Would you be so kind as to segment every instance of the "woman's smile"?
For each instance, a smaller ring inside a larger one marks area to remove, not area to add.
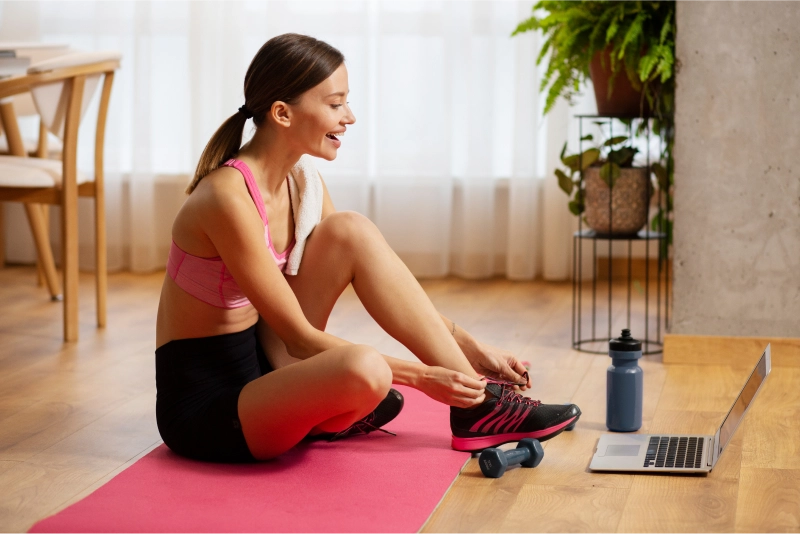
[[[345,131],[338,132],[330,132],[326,134],[326,138],[331,141],[332,144],[337,148],[341,147],[341,142],[340,137],[344,136]]]

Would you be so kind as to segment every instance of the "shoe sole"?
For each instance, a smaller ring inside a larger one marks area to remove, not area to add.
[[[576,423],[580,416],[579,415],[559,424],[542,430],[531,432],[523,432],[500,434],[470,438],[460,438],[453,435],[451,445],[453,449],[460,451],[469,452],[479,451],[490,447],[494,447],[506,443],[518,441],[525,438],[533,438],[541,441],[545,441],[556,436],[566,429],[567,427]]]

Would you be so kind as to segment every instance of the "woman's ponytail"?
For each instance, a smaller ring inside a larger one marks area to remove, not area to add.
[[[192,181],[186,189],[187,194],[191,193],[201,179],[214,170],[237,153],[241,146],[244,127],[248,117],[245,113],[239,111],[227,119],[216,131],[204,149],[201,156]]]

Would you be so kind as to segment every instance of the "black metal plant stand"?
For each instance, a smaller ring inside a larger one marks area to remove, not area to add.
[[[573,234],[573,291],[572,314],[572,347],[579,351],[600,354],[608,354],[608,340],[618,335],[620,328],[631,328],[633,336],[642,341],[643,354],[656,354],[663,352],[663,336],[669,325],[670,270],[668,261],[669,251],[666,232],[662,230],[659,217],[657,229],[652,230],[649,219],[644,229],[634,236],[604,235],[584,227],[583,217],[579,215],[579,230]],[[627,242],[627,284],[624,292],[626,300],[622,302],[619,287],[614,295],[612,249],[613,242]],[[607,278],[599,290],[607,296],[605,310],[598,309],[598,285],[597,258],[598,242],[608,250]],[[645,280],[641,283],[632,276],[632,254],[634,242],[645,242]],[[593,115],[577,115],[579,122],[579,154],[583,154],[583,120],[591,120],[608,127],[609,138],[613,138],[613,120],[621,117]],[[584,290],[583,269],[583,245],[590,242],[592,252],[591,307],[583,301],[588,299],[588,288]],[[645,152],[647,167],[650,168],[650,151],[651,119],[633,119],[648,122],[639,126],[646,131],[647,148]],[[644,307],[633,311],[633,326],[631,300],[633,288],[644,294]],[[658,261],[656,269],[650,269],[650,241],[658,242]],[[667,193],[657,188],[658,207],[666,211]],[[600,310],[607,314],[607,330],[597,323]],[[585,201],[584,171],[580,170],[580,193]],[[612,195],[609,193],[609,225],[612,220]],[[621,305],[625,310],[625,322],[614,313],[620,313]],[[651,198],[652,184],[648,178],[648,198]],[[655,295],[651,295],[651,286],[655,282]],[[616,318],[619,328],[611,330]],[[590,329],[587,324],[590,314],[591,318]],[[632,124],[631,131],[637,130]]]

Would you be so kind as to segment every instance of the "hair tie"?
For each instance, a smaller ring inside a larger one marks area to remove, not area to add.
[[[244,114],[246,118],[247,119],[251,118],[255,115],[245,106],[247,105],[242,105],[238,110],[238,112]]]

